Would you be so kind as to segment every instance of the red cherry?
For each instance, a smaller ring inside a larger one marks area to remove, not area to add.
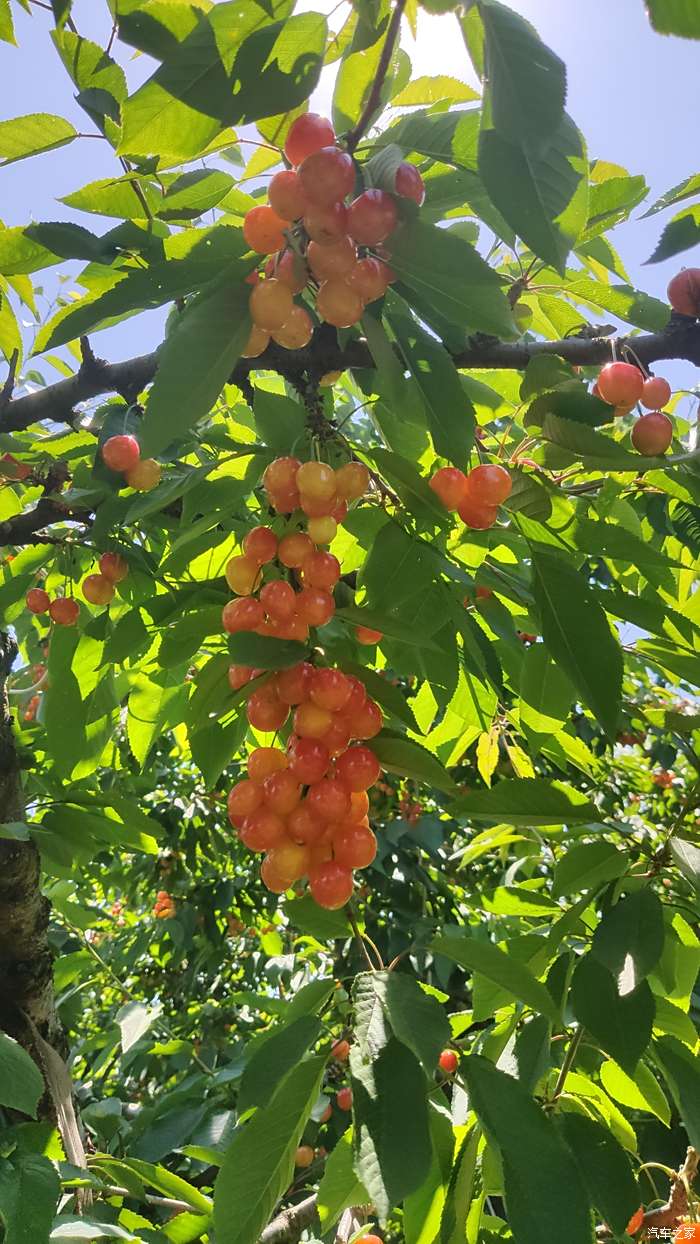
[[[131,470],[140,460],[140,446],[135,437],[130,435],[118,435],[108,438],[102,445],[101,452],[103,460],[110,469],[119,472],[125,472]]]
[[[337,778],[325,778],[320,781],[311,785],[307,793],[306,800],[309,810],[320,819],[329,822],[339,822],[345,820],[350,810],[350,794],[345,785]]]
[[[29,611],[35,614],[42,614],[49,611],[50,603],[50,598],[47,592],[41,588],[35,587],[28,590],[25,599],[26,605]]]
[[[290,879],[280,876],[275,869],[273,863],[267,855],[261,864],[260,871],[261,880],[268,890],[274,893],[281,894],[288,890],[292,883]]]
[[[309,875],[309,885],[312,897],[320,907],[334,911],[345,905],[351,896],[353,888],[353,873],[334,861],[327,861],[314,868]],[[350,1109],[352,1098],[351,1089],[341,1089],[336,1098],[338,1106],[342,1109]],[[341,1098],[341,1093],[346,1095]]]
[[[277,492],[269,492],[268,494],[271,506],[280,514],[290,514],[300,507],[300,499],[299,494],[295,489]]]
[[[348,1059],[350,1051],[350,1044],[347,1040],[339,1039],[332,1045],[331,1052],[333,1058],[340,1062],[344,1062]]]
[[[473,469],[467,477],[467,495],[473,500],[484,506],[497,506],[508,498],[512,490],[512,479],[507,469],[498,465],[480,465]]]
[[[372,246],[385,240],[397,225],[398,213],[394,198],[385,191],[378,189],[370,189],[365,191],[354,200],[348,209],[348,232],[359,244]]]
[[[312,519],[329,517],[332,513],[337,503],[337,497],[334,493],[332,497],[327,499],[315,497],[310,497],[302,492],[300,495],[300,507],[306,516]]]
[[[288,832],[293,841],[309,846],[315,845],[326,831],[327,827],[307,806],[306,801],[302,801],[291,813],[287,820],[287,826]]]
[[[251,667],[241,665],[231,664],[228,670],[228,679],[230,687],[234,692],[239,690],[251,680],[253,676],[253,671]]]
[[[304,348],[310,341],[313,335],[313,322],[308,312],[302,306],[294,306],[291,311],[290,316],[280,328],[272,332],[272,337],[277,344],[288,350],[296,350]]]
[[[127,577],[129,569],[126,559],[118,553],[110,552],[103,553],[99,560],[99,569],[102,575],[113,583],[117,583],[122,581]]]
[[[430,479],[429,486],[448,510],[457,511],[467,492],[467,477],[461,470],[451,467],[446,467],[438,470]]]
[[[281,728],[284,724],[289,714],[289,706],[283,703],[275,696],[268,693],[265,687],[253,693],[248,701],[247,708],[247,716],[250,723],[254,728],[264,732],[273,732]]]
[[[18,461],[12,454],[6,453],[0,457],[0,476],[7,479],[20,481],[26,479],[31,473],[31,468],[27,465]]]
[[[648,409],[655,411],[666,405],[670,399],[672,391],[669,383],[664,377],[649,376],[643,383],[641,399],[641,403]]]
[[[229,634],[241,631],[254,631],[264,622],[264,610],[259,601],[252,597],[241,597],[227,603],[222,612],[222,625]]]
[[[310,626],[319,627],[329,622],[335,611],[335,605],[332,595],[327,591],[313,587],[304,587],[297,597],[297,607],[299,615],[307,621]]]
[[[312,665],[306,662],[302,662],[280,672],[277,676],[276,688],[278,697],[285,703],[292,705],[297,705],[308,698],[314,670]]]
[[[325,321],[338,328],[348,328],[360,320],[363,310],[363,303],[358,293],[344,280],[336,278],[324,282],[319,289],[316,299],[316,308],[319,316]]]
[[[367,693],[364,685],[361,680],[352,675],[347,675],[353,687],[350,699],[345,707],[344,714],[349,720],[362,709],[367,701]]]
[[[307,210],[303,222],[305,230],[312,241],[321,245],[329,245],[347,235],[347,209],[342,202],[336,202],[327,207],[310,206]]]
[[[378,704],[370,699],[366,699],[364,704],[351,717],[346,709],[351,731],[351,737],[359,739],[368,739],[374,737],[381,730],[383,722],[382,712]]]
[[[290,127],[284,145],[284,153],[291,164],[299,166],[308,156],[322,148],[332,146],[336,139],[335,132],[330,120],[318,114],[309,112],[297,117]]]
[[[292,586],[284,580],[275,580],[264,585],[259,594],[259,599],[267,614],[275,620],[286,621],[292,618],[296,610],[296,595]]]
[[[299,781],[306,785],[310,785],[320,782],[326,775],[330,762],[329,752],[324,742],[316,738],[295,738],[289,750],[289,758],[290,770]]]
[[[611,362],[602,368],[597,381],[600,396],[608,403],[615,406],[624,405],[633,405],[641,399],[644,383],[644,377],[641,371],[635,366],[622,362]]]
[[[644,1220],[644,1209],[641,1205],[636,1212],[633,1214],[626,1228],[626,1235],[635,1235],[642,1225]]]
[[[362,746],[353,746],[346,751],[338,759],[336,763],[336,776],[351,791],[358,792],[365,791],[376,783],[379,778],[381,771],[380,763],[376,756],[369,748]]]
[[[365,626],[357,626],[355,629],[355,635],[357,642],[363,645],[373,645],[379,643],[384,637],[382,632]]]
[[[357,292],[364,302],[369,303],[383,296],[389,284],[387,267],[381,260],[371,257],[365,257],[357,261],[346,277],[347,283]]]
[[[288,838],[269,852],[269,859],[270,865],[279,876],[288,878],[290,882],[298,880],[307,873],[311,862],[310,852],[308,847],[302,844],[296,843]]]
[[[293,294],[299,294],[305,287],[308,280],[308,271],[302,258],[290,249],[286,249],[282,253],[270,258],[265,265],[265,275],[269,278],[275,278],[288,287]]]
[[[105,605],[110,603],[114,596],[115,589],[113,583],[102,574],[92,574],[85,578],[82,585],[82,592],[85,599],[90,603],[97,605]]]
[[[325,208],[341,200],[353,190],[355,182],[355,168],[351,156],[334,146],[327,146],[315,151],[306,158],[299,169],[299,174],[303,191],[312,206]]]
[[[305,586],[330,591],[339,581],[341,568],[338,560],[331,552],[321,551],[315,551],[304,563],[302,569],[302,577]]]
[[[384,1244],[380,1237],[373,1233],[369,1233],[355,1238],[354,1244]]]
[[[292,772],[288,769],[284,769],[267,777],[263,782],[263,788],[265,804],[280,816],[287,817],[297,806],[301,799],[301,786]]]
[[[307,251],[307,259],[314,276],[320,281],[341,277],[347,277],[357,265],[357,254],[355,244],[347,235],[330,244],[322,244],[310,241]],[[304,491],[300,483],[299,488]]]
[[[267,493],[276,493],[296,490],[296,475],[301,463],[299,459],[292,457],[281,457],[272,461],[265,470],[263,477],[263,485]]]
[[[342,1087],[336,1094],[336,1103],[339,1109],[346,1111],[351,1110],[353,1098],[352,1090],[348,1087]]]
[[[247,533],[243,541],[243,547],[246,557],[260,565],[266,564],[274,559],[277,553],[278,547],[277,537],[272,529],[266,526],[257,526]]]
[[[645,456],[655,456],[664,454],[671,443],[673,435],[673,425],[671,419],[660,410],[638,417],[631,433],[632,443],[639,453]]]
[[[261,783],[272,774],[285,770],[288,766],[288,759],[284,752],[280,749],[272,747],[255,748],[248,758],[247,767],[248,776],[252,781]]]
[[[700,316],[700,269],[695,268],[691,269],[683,269],[672,278],[668,286],[667,294],[670,305],[676,313],[694,318]]]
[[[228,818],[236,828],[241,828],[247,817],[263,805],[264,795],[262,786],[248,779],[244,779],[233,786],[228,796],[227,803]]]
[[[283,221],[294,221],[303,216],[307,202],[298,174],[290,170],[279,171],[271,180],[268,189],[268,199],[271,207]]]
[[[332,716],[330,712],[307,701],[297,707],[294,714],[294,733],[301,738],[320,739],[324,736],[332,721]]]
[[[329,668],[318,668],[313,671],[309,692],[311,700],[320,707],[335,712],[342,710],[347,704],[352,693],[353,687],[348,677],[340,670]]]
[[[332,722],[327,731],[323,736],[322,740],[332,757],[338,757],[344,752],[350,743],[351,733],[349,723],[344,715],[334,713]]]
[[[307,534],[300,532],[296,532],[283,537],[279,543],[278,558],[283,565],[289,568],[300,569],[307,557],[314,552],[313,542]]]
[[[397,167],[394,186],[396,194],[412,200],[421,206],[425,198],[425,187],[423,179],[416,166],[408,162],[403,162]]]
[[[448,1075],[452,1075],[457,1071],[459,1064],[459,1055],[453,1050],[447,1049],[442,1051],[439,1057],[438,1064],[441,1070]]]
[[[459,516],[468,527],[477,530],[485,530],[493,526],[497,520],[498,512],[498,507],[487,505],[475,500],[470,496],[466,496],[460,505],[458,511]]]
[[[268,254],[280,250],[285,244],[285,236],[284,232],[289,226],[289,219],[283,218],[270,206],[256,206],[246,213],[243,223],[243,236],[250,249],[259,253]]]
[[[376,857],[377,849],[377,842],[374,833],[367,825],[349,823],[344,825],[333,835],[333,851],[335,861],[347,868],[354,869],[362,869],[369,866]]]
[[[79,615],[80,607],[77,601],[71,597],[59,597],[50,602],[49,609],[49,615],[54,622],[59,625],[69,626],[75,624]]]

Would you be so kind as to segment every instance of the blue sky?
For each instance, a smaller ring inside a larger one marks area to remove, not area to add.
[[[700,85],[697,42],[656,35],[649,26],[642,0],[513,0],[512,7],[532,21],[544,39],[568,64],[568,109],[588,140],[590,155],[624,165],[631,172],[646,175],[653,198],[698,169],[696,136]],[[55,200],[93,179],[120,171],[106,144],[83,139],[50,154],[0,169],[0,217],[6,225],[24,224],[29,220],[76,219],[101,233],[110,227],[110,220],[73,213]],[[50,15],[36,8],[33,18],[17,12],[18,49],[0,43],[0,119],[41,111],[60,113],[84,130],[94,128],[72,99],[72,86],[49,39]],[[417,41],[404,31],[404,46],[413,61],[413,75],[445,73],[475,81],[453,16],[431,17],[421,11]],[[634,220],[617,228],[612,238],[637,286],[662,298],[670,276],[684,264],[698,263],[697,251],[649,268],[642,266],[657,242],[664,216],[645,221]],[[113,359],[142,351],[160,340],[161,314],[151,313],[95,336],[97,350]],[[105,44],[111,26],[106,0],[74,0],[73,13],[79,32]],[[147,57],[134,58],[130,49],[116,45],[116,54],[134,85],[150,72]],[[663,369],[673,384],[694,384],[693,370],[682,364],[668,364]],[[313,102],[321,111],[329,101],[331,83],[326,75]],[[299,7],[315,9],[332,8],[336,0],[304,0]],[[47,380],[56,378],[50,368],[44,368]],[[55,287],[52,277],[46,281],[47,290]]]

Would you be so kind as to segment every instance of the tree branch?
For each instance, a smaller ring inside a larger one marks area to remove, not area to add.
[[[356,125],[347,136],[347,149],[352,154],[356,148],[380,103],[382,89],[400,31],[400,24],[407,0],[397,0],[388,28],[385,41],[369,95],[360,117]]]
[[[157,352],[141,356],[119,363],[109,363],[95,357],[89,349],[84,352],[82,365],[74,376],[9,402],[0,418],[0,433],[20,430],[42,421],[71,422],[75,405],[102,394],[120,393],[128,400],[134,400],[138,393],[154,378],[157,364]]]
[[[291,1244],[298,1239],[304,1229],[313,1221],[316,1211],[317,1195],[313,1194],[296,1205],[289,1207],[272,1220],[260,1235],[259,1244]]]

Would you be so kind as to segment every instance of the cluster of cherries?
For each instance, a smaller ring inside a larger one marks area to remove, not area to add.
[[[396,196],[423,204],[425,189],[419,170],[407,161],[399,164],[392,182],[393,192],[369,187],[347,203],[356,188],[356,168],[352,156],[339,146],[330,120],[311,112],[297,118],[290,128],[283,151],[291,167],[274,175],[268,189],[269,205],[254,206],[245,217],[242,233],[253,251],[270,256],[261,274],[251,273],[250,311],[253,327],[243,357],[258,357],[272,340],[286,349],[300,349],[310,342],[314,324],[307,310],[292,300],[308,286],[315,294],[315,307],[319,318],[341,329],[358,322],[366,304],[382,297],[394,276],[386,261],[385,243],[400,220]]]
[[[439,469],[429,481],[430,487],[449,511],[456,511],[467,527],[476,530],[486,530],[494,525],[498,516],[498,508],[509,496],[512,490],[512,481],[509,471],[503,466],[496,464],[482,464],[465,474],[459,468],[447,467]]]
[[[660,408],[668,403],[672,392],[670,384],[663,378],[644,374],[637,366],[621,361],[613,361],[602,368],[592,390],[593,394],[615,408],[615,416],[623,416],[630,413],[638,402],[650,411],[637,419],[631,433],[632,444],[642,456],[657,456],[665,453],[671,443],[673,435],[673,425],[671,420]]]
[[[92,604],[101,605],[109,604],[114,595],[115,585],[123,580],[128,573],[128,563],[119,553],[105,552],[99,559],[99,572],[88,575],[83,582],[82,589],[85,599]],[[47,591],[39,586],[28,590],[25,600],[26,606],[31,613],[39,615],[48,613],[52,621],[58,625],[67,626],[75,625],[80,614],[80,604],[72,597],[56,597],[52,600]]]
[[[165,891],[161,890],[157,892],[156,899],[154,906],[154,914],[156,918],[163,919],[173,918],[176,908],[174,899]]]
[[[136,437],[128,434],[111,436],[102,444],[101,453],[104,463],[112,470],[124,475],[125,483],[136,491],[148,492],[157,486],[161,478],[161,465],[153,458],[142,459],[140,446]]]

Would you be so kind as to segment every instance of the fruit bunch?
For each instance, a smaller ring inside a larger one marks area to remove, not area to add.
[[[398,165],[390,190],[369,188],[354,196],[358,173],[352,156],[338,145],[331,121],[311,112],[295,119],[286,138],[284,154],[291,167],[274,175],[268,189],[269,204],[253,207],[246,215],[243,227],[244,238],[253,251],[270,256],[261,273],[251,275],[250,311],[253,327],[243,356],[258,357],[272,340],[285,348],[298,349],[309,343],[314,325],[307,309],[292,300],[307,288],[314,296],[318,318],[342,329],[359,321],[365,305],[383,295],[394,276],[386,261],[384,245],[399,221],[397,198],[410,198],[420,206],[424,198],[424,184],[418,169],[407,161]]]
[[[673,425],[671,420],[660,408],[669,402],[672,391],[668,381],[663,378],[645,374],[635,365],[621,361],[613,361],[602,368],[592,390],[593,394],[614,407],[614,416],[623,416],[631,412],[637,403],[641,403],[650,413],[641,415],[636,421],[631,433],[632,443],[639,453],[645,456],[656,456],[665,453],[671,442],[673,434]]]
[[[176,907],[174,899],[165,891],[162,890],[157,892],[156,900],[153,911],[156,918],[163,919],[171,918],[175,913]]]
[[[439,469],[429,481],[429,485],[447,509],[456,512],[467,526],[475,530],[485,530],[493,526],[497,519],[499,505],[507,499],[512,489],[512,480],[507,468],[497,464],[484,464],[476,467],[466,474],[457,468],[447,467]]]
[[[127,434],[111,436],[102,445],[101,450],[102,460],[111,470],[123,474],[127,485],[137,491],[147,492],[156,487],[161,477],[161,465],[153,458],[142,459],[139,442],[134,436]]]
[[[99,572],[90,574],[83,580],[82,591],[85,600],[95,605],[108,605],[114,597],[115,585],[125,579],[128,573],[128,565],[125,559],[118,553],[106,552],[99,559]]]
[[[58,625],[69,626],[75,624],[79,615],[80,609],[79,603],[72,597],[56,597],[52,600],[46,590],[40,587],[35,587],[28,590],[25,599],[26,606],[29,611],[37,615],[48,613],[51,619]]]

